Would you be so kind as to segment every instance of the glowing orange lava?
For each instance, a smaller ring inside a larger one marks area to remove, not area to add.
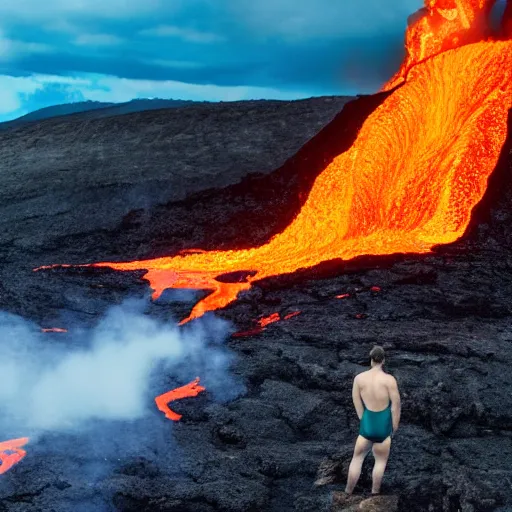
[[[462,236],[469,222],[472,209],[482,197],[507,135],[507,114],[512,105],[512,42],[487,40],[486,18],[493,2],[482,0],[426,0],[425,8],[412,19],[406,37],[407,57],[399,73],[389,81],[385,89],[396,88],[366,120],[351,148],[336,157],[316,179],[300,212],[292,222],[265,245],[244,250],[208,251],[125,263],[113,262],[94,263],[92,267],[108,267],[122,271],[145,270],[155,299],[167,288],[207,289],[213,292],[196,304],[191,313],[182,323],[229,304],[255,281],[271,276],[293,272],[333,259],[349,259],[366,254],[428,253],[434,245],[450,243]],[[252,270],[246,282],[226,283],[215,279],[222,274]]]
[[[66,333],[68,332],[67,329],[54,327],[52,328],[41,328],[41,332],[46,333],[51,333],[49,332],[56,333]]]
[[[159,410],[163,412],[168,419],[175,421],[179,421],[182,416],[176,413],[169,408],[168,403],[180,399],[197,396],[200,392],[205,391],[206,388],[198,384],[201,379],[197,378],[195,380],[181,387],[174,389],[155,398],[155,402]]]
[[[267,317],[262,318],[257,321],[260,326],[264,327],[272,323],[276,322],[280,320],[280,314],[276,312]]]
[[[258,324],[258,327],[245,331],[239,331],[232,334],[232,337],[246,337],[255,335],[260,333],[266,330],[266,326],[273,323],[283,320],[288,320],[296,316],[301,314],[301,311],[295,311],[288,314],[281,318],[281,315],[277,312],[273,313],[267,317],[263,317],[257,320],[253,320]]]
[[[5,473],[26,456],[26,451],[20,448],[29,442],[29,438],[25,438],[21,438],[0,442],[0,474]]]
[[[416,64],[450,49],[457,48],[467,43],[483,40],[488,32],[488,18],[495,1],[483,0],[425,0],[425,7],[414,14],[409,19],[409,24],[406,34],[406,57],[398,73],[385,85],[384,90],[390,90],[405,80],[409,70]]]

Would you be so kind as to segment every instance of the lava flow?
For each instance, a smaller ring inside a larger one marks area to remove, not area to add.
[[[421,9],[410,17],[406,34],[406,57],[397,74],[385,85],[384,90],[390,90],[405,80],[408,72],[414,65],[450,49],[456,48],[466,44],[484,39],[490,33],[488,19],[495,1],[486,0],[425,0],[425,8]]]
[[[252,249],[198,252],[141,261],[96,263],[84,266],[107,267],[122,271],[146,270],[144,277],[151,284],[156,299],[167,288],[207,289],[213,292],[196,304],[191,313],[182,323],[228,304],[257,280],[314,266],[327,260],[340,259],[346,260],[362,255],[381,255],[397,253],[428,253],[434,245],[451,243],[462,236],[470,220],[472,210],[482,197],[507,135],[507,114],[512,105],[512,42],[507,37],[505,21],[500,36],[505,40],[490,40],[487,17],[494,2],[483,0],[425,0],[425,8],[411,18],[406,37],[407,56],[401,69],[383,89],[394,90],[365,121],[352,147],[335,158],[316,179],[301,210],[292,222],[266,244]],[[216,278],[223,274],[243,271],[251,273],[244,282],[222,282]]]
[[[232,334],[232,337],[247,337],[255,335],[260,333],[265,330],[267,325],[284,320],[288,320],[292,318],[301,314],[301,311],[293,311],[282,318],[278,312],[273,313],[267,317],[263,317],[255,321],[258,326],[246,331],[239,331]]]
[[[169,408],[168,403],[175,400],[197,396],[200,392],[205,391],[206,388],[198,384],[201,379],[197,378],[195,380],[181,387],[172,390],[156,397],[155,402],[159,410],[163,412],[168,419],[175,421],[179,421],[182,416],[176,413]]]
[[[2,442],[0,442],[0,474],[5,473],[26,456],[26,452],[21,447],[28,443],[29,439],[25,437]]]

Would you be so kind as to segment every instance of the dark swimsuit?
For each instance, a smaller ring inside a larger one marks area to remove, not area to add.
[[[391,402],[390,402],[387,408],[383,410],[375,412],[370,410],[365,407],[360,423],[359,435],[372,442],[377,443],[381,443],[392,434],[392,425]]]

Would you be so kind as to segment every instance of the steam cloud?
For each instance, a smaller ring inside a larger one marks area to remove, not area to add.
[[[228,331],[228,325],[219,319],[211,318],[181,330],[173,324],[156,320],[143,313],[141,301],[130,301],[120,306],[112,308],[93,330],[75,338],[70,334],[61,337],[40,333],[38,327],[19,317],[0,312],[0,427],[17,435],[33,435],[38,432],[75,430],[93,420],[134,420],[143,417],[154,405],[154,393],[168,392],[170,379],[179,386],[198,376],[215,398],[231,398],[241,391],[242,386],[234,381],[228,370],[231,360],[229,352],[221,345]]]

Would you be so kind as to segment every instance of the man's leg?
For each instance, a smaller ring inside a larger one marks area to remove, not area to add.
[[[361,436],[358,436],[355,446],[352,460],[349,469],[347,483],[345,491],[348,495],[352,493],[359,479],[363,462],[371,447],[372,443]]]
[[[384,473],[387,463],[390,451],[391,441],[391,437],[389,437],[381,443],[377,443],[373,445],[373,453],[375,458],[375,462],[373,471],[372,476],[372,494],[379,494]]]

